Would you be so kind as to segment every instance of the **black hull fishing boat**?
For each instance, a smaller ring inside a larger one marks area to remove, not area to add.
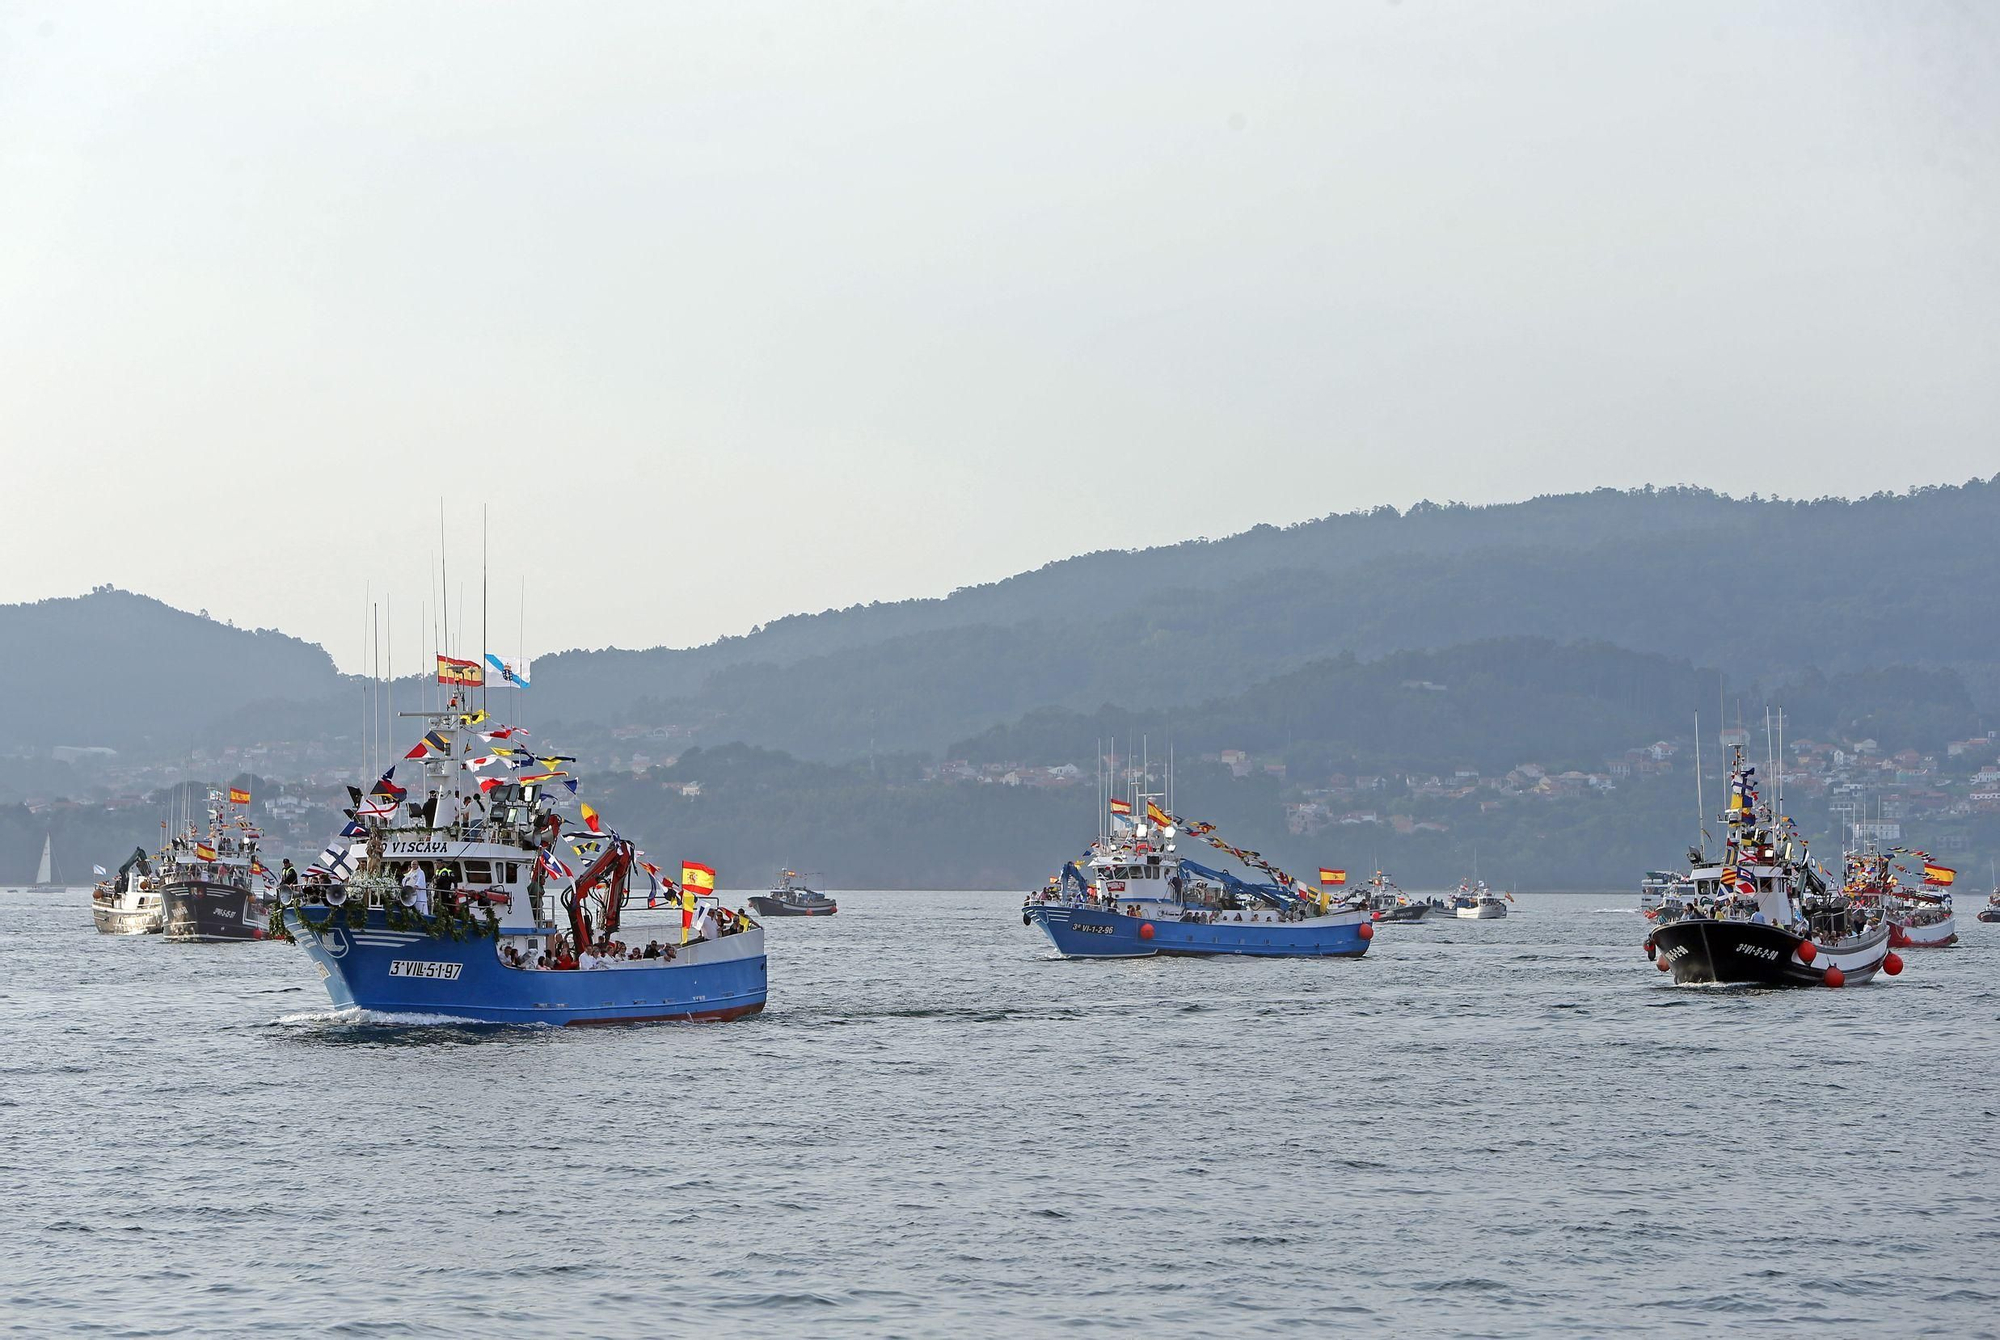
[[[1867,982],[1880,971],[1896,976],[1903,964],[1891,947],[1892,927],[1879,910],[1831,886],[1807,855],[1805,843],[1791,823],[1758,800],[1754,767],[1746,766],[1739,746],[1732,763],[1726,839],[1721,856],[1710,859],[1702,847],[1690,848],[1689,890],[1681,899],[1664,902],[1644,946],[1649,958],[1677,984],[1730,984],[1776,987],[1813,986],[1840,987]]]
[[[264,904],[243,887],[196,878],[187,878],[167,885],[163,892],[164,918],[163,934],[167,940],[181,942],[209,942],[265,939],[267,934]]]
[[[1658,927],[1651,938],[1656,960],[1670,966],[1676,983],[1709,983],[1778,986],[1854,985],[1869,980],[1883,966],[1889,946],[1890,928],[1882,923],[1862,935],[1839,943],[1838,948],[1823,949],[1810,937],[1767,924],[1708,918],[1692,918]],[[1829,982],[1829,968],[1839,971],[1840,981]]]
[[[258,834],[241,815],[231,819],[221,793],[211,793],[207,830],[202,833],[192,822],[163,854],[160,884],[165,940],[177,942],[218,942],[263,940],[269,937],[267,925],[271,905],[258,881],[272,882],[257,857]],[[248,792],[231,790],[227,802],[229,806],[248,806]]]
[[[767,894],[754,896],[749,901],[758,914],[768,917],[795,917],[828,916],[838,913],[838,902],[828,895],[797,883],[797,872],[783,870],[780,875],[777,886]]]

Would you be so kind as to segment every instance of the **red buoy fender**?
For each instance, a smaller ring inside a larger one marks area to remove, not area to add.
[[[1368,922],[1363,922],[1358,925],[1358,933],[1361,939],[1368,941],[1372,940],[1374,933],[1374,926]]]
[[[1825,971],[1823,980],[1825,985],[1832,988],[1839,988],[1845,986],[1845,973],[1837,965],[1830,965]]]
[[[1662,955],[1657,960],[1656,965],[1659,971],[1665,972],[1670,970],[1672,966],[1671,962],[1666,956]]]
[[[1892,951],[1887,954],[1882,963],[1882,968],[1884,972],[1891,976],[1899,975],[1903,968],[1903,961],[1899,955]]]
[[[1152,921],[1143,921],[1139,929],[1139,937],[1143,940],[1149,940],[1154,938],[1155,931]]]
[[[1811,941],[1804,941],[1797,949],[1797,955],[1801,962],[1808,965],[1814,962],[1817,955],[1817,949]]]

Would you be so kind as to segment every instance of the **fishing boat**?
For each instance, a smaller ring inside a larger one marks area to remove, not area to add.
[[[1130,801],[1113,801],[1109,830],[1099,834],[1083,857],[1065,864],[1052,888],[1031,894],[1023,906],[1023,924],[1040,927],[1061,956],[1075,958],[1238,955],[1276,957],[1351,957],[1364,955],[1375,932],[1370,911],[1362,898],[1335,903],[1329,893],[1314,894],[1256,853],[1232,847],[1213,836],[1215,826],[1178,819],[1158,807],[1158,797],[1143,797],[1146,818],[1134,820]],[[1200,838],[1265,874],[1264,880],[1248,880],[1195,862],[1177,853],[1179,837]]]
[[[1378,870],[1363,888],[1363,897],[1374,921],[1379,924],[1412,923],[1422,921],[1441,906],[1437,901],[1412,897]]]
[[[443,712],[412,713],[429,728],[416,747],[376,782],[295,889],[286,890],[272,924],[306,951],[336,1008],[485,1022],[564,1025],[737,1018],[763,1009],[768,989],[763,929],[747,916],[724,909],[714,894],[714,871],[690,861],[679,884],[661,881],[682,914],[678,936],[627,946],[622,921],[635,868],[659,879],[658,869],[583,802],[557,756],[528,757],[515,728],[487,728],[485,715],[453,700]],[[407,799],[420,786],[429,794],[420,805]],[[408,769],[409,785],[394,780],[398,768]]]
[[[1644,945],[1648,957],[1677,984],[1706,983],[1836,987],[1867,982],[1879,971],[1896,976],[1904,965],[1890,945],[1891,926],[1866,906],[1832,885],[1813,861],[1790,819],[1779,818],[1758,796],[1755,773],[1737,745],[1731,766],[1725,842],[1720,856],[1710,859],[1702,846],[1689,849],[1691,892],[1680,902],[1664,902]]]
[[[1679,872],[1654,870],[1645,872],[1640,884],[1639,911],[1651,919],[1669,895],[1678,895],[1690,890],[1685,876]]]
[[[248,796],[232,804],[221,790],[209,792],[205,827],[191,818],[161,854],[161,868],[157,877],[162,900],[164,939],[176,942],[221,942],[261,940],[267,937],[266,923],[271,905],[267,895],[270,882],[257,854],[260,836],[243,816],[229,814],[233,804],[247,804]]]
[[[1446,902],[1453,915],[1458,919],[1477,920],[1504,918],[1508,913],[1507,903],[1481,880],[1462,882]]]
[[[138,847],[113,876],[99,882],[92,891],[92,913],[95,926],[100,933],[121,935],[161,933],[164,929],[165,917],[162,895],[145,850]]]
[[[761,915],[768,917],[829,916],[838,912],[838,904],[834,898],[797,882],[799,878],[796,872],[787,869],[781,871],[775,887],[768,894],[753,896],[750,900],[752,908]]]
[[[1871,846],[1845,853],[1843,891],[1889,924],[1891,948],[1946,947],[1958,943],[1951,895],[1940,891],[1955,876],[1955,872],[1932,861],[1926,853],[1898,847],[1879,852]],[[1908,871],[1895,858],[1905,855],[1915,856],[1923,862],[1925,888],[1913,887],[1900,877]]]

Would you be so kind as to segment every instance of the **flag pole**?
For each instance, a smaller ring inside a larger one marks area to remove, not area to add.
[[[487,661],[488,649],[488,512],[490,504],[482,502],[482,577],[481,592],[482,598],[481,621],[481,697],[480,708],[483,713],[488,705]]]

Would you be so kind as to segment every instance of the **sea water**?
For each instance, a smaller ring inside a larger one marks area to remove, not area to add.
[[[2000,929],[1965,920],[1960,949],[1905,952],[1906,973],[1862,988],[1778,992],[1672,987],[1646,960],[1631,895],[1525,896],[1507,920],[1382,927],[1365,960],[1058,961],[1008,893],[842,893],[838,917],[769,923],[770,1008],[745,1022],[568,1030],[484,1027],[336,1015],[305,956],[283,943],[205,946],[94,934],[83,891],[0,893],[0,1331],[105,1335],[977,1335],[1087,1331],[1235,1335],[1317,1332],[1506,1336],[1646,1334],[1994,1335],[2000,1311],[2000,1190],[1994,1062],[2000,1035]],[[640,911],[626,939],[678,934],[667,913]]]

